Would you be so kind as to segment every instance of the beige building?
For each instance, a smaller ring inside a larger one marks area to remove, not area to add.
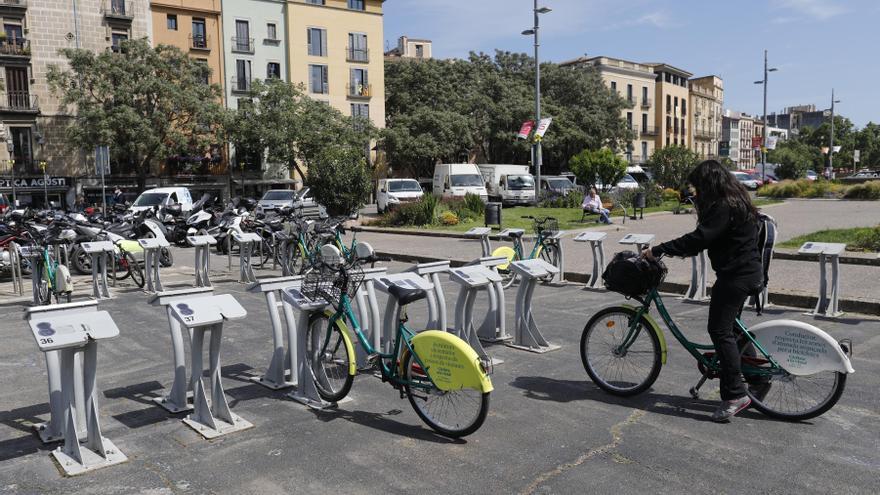
[[[314,99],[326,102],[346,115],[369,117],[377,127],[383,128],[385,124],[385,104],[382,0],[288,0],[286,17],[288,33],[288,65],[290,81],[305,84],[307,94]]]
[[[599,72],[606,86],[615,91],[628,102],[629,106],[622,111],[622,116],[634,134],[634,139],[623,152],[630,163],[637,164],[646,162],[653,153],[658,135],[655,110],[655,74],[653,68],[649,65],[608,57],[598,56],[596,57],[584,57],[561,63],[562,66],[593,67]]]
[[[761,138],[761,144],[763,147],[764,127],[763,121],[760,118],[756,117],[753,121],[753,138]],[[753,154],[754,164],[758,164],[761,163],[761,149],[756,149],[753,145]]]
[[[723,148],[728,150],[728,155],[731,160],[736,164],[738,169],[747,169],[754,168],[755,164],[755,156],[752,144],[752,138],[754,137],[755,119],[746,114],[730,110],[725,110],[722,119],[722,140]]]
[[[690,138],[689,147],[703,159],[717,158],[722,131],[723,94],[723,80],[717,76],[712,75],[690,79]]]
[[[432,51],[432,40],[409,38],[406,36],[401,36],[398,40],[398,46],[385,53],[385,56],[392,59],[401,58],[430,59],[433,58]]]
[[[655,95],[657,106],[655,123],[658,133],[655,143],[655,148],[663,148],[669,146],[687,146],[690,142],[689,110],[688,106],[689,96],[688,81],[692,74],[667,64],[654,63],[645,65],[652,67],[656,76]]]

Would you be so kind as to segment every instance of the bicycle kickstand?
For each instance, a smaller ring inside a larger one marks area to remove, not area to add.
[[[690,394],[693,399],[699,399],[699,390],[709,377],[705,374],[703,374],[695,386],[692,386],[689,391]]]

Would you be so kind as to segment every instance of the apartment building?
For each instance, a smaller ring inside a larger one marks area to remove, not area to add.
[[[392,59],[398,59],[402,58],[413,59],[429,59],[433,58],[432,51],[432,44],[431,40],[410,38],[406,36],[401,36],[398,40],[397,46],[389,51],[385,52],[385,57]]]
[[[756,162],[752,140],[755,135],[755,119],[747,114],[729,110],[725,110],[722,120],[722,141],[721,146],[722,150],[729,150],[728,156],[736,164],[739,169],[747,169],[754,168]]]
[[[597,70],[606,86],[615,91],[628,102],[627,108],[623,109],[621,114],[634,134],[634,138],[622,153],[631,164],[646,163],[654,151],[659,134],[656,123],[655,100],[654,101],[656,75],[653,68],[649,65],[603,56],[595,57],[582,57],[562,63],[559,65],[577,67],[591,67]]]
[[[645,64],[652,68],[656,76],[655,91],[655,97],[657,104],[657,110],[655,114],[655,125],[658,131],[655,143],[655,148],[663,148],[669,146],[688,146],[691,141],[690,134],[691,128],[688,123],[690,118],[688,103],[690,97],[688,83],[693,74],[667,64],[659,63]]]
[[[717,76],[712,75],[690,79],[689,90],[691,118],[689,119],[690,125],[690,138],[689,147],[703,159],[716,158],[719,152],[719,144],[722,134],[722,120],[723,98],[724,92],[722,79]]]
[[[211,69],[211,76],[204,82],[214,84],[224,84],[224,54],[222,33],[221,0],[150,0],[150,11],[152,24],[151,39],[153,46],[163,44],[177,47]]]
[[[0,36],[0,116],[8,146],[0,148],[0,168],[5,174],[9,172],[9,160],[13,160],[18,184],[39,184],[34,191],[18,186],[19,203],[42,203],[43,195],[41,162],[47,162],[46,172],[49,177],[49,200],[60,201],[71,195],[74,183],[87,194],[94,194],[98,186],[90,153],[71,152],[64,144],[64,132],[72,116],[61,105],[58,97],[49,89],[47,75],[50,64],[65,68],[66,60],[58,51],[65,48],[82,48],[94,51],[117,50],[122,40],[148,36],[149,10],[147,0],[77,0],[75,4],[65,0],[0,0],[0,17],[3,23],[3,30]],[[8,193],[8,182],[1,182],[0,193]]]

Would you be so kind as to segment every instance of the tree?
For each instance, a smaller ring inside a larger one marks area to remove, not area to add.
[[[823,159],[818,148],[807,144],[796,138],[778,143],[775,149],[768,152],[768,161],[777,164],[775,171],[775,175],[780,179],[797,179],[805,177],[807,170],[814,170],[821,169]]]
[[[699,158],[696,153],[685,147],[681,146],[669,146],[655,151],[649,160],[649,164],[652,169],[655,180],[664,187],[678,190],[683,188],[686,184],[688,174],[698,165]]]
[[[137,173],[139,189],[143,189],[152,164],[173,154],[201,155],[217,140],[217,132],[223,117],[220,86],[203,84],[210,73],[208,66],[194,60],[177,48],[165,45],[151,48],[148,39],[122,41],[119,53],[108,51],[97,53],[83,49],[64,49],[60,52],[68,61],[69,68],[65,70],[57,66],[49,66],[48,80],[53,92],[60,95],[61,101],[75,116],[66,130],[66,141],[71,147],[89,150],[98,145],[109,145],[113,161]]]
[[[357,148],[347,147],[331,146],[320,151],[311,157],[310,165],[306,182],[318,203],[324,205],[330,215],[349,215],[358,211],[366,202],[372,188],[371,173],[367,169],[363,154]]]
[[[736,170],[737,166],[735,162],[734,163],[732,159],[726,156],[721,158],[720,157],[719,162],[723,166],[729,170]]]
[[[610,190],[621,180],[626,173],[627,161],[606,147],[595,151],[586,149],[575,155],[569,161],[569,167],[580,183],[594,187],[599,186],[604,190]]]

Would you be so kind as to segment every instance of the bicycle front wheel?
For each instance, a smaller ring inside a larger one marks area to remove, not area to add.
[[[555,266],[556,248],[552,245],[545,245],[539,248],[538,257],[551,265]],[[548,283],[552,281],[555,275],[550,274],[541,278],[542,283]]]
[[[636,315],[636,310],[625,307],[612,307],[601,310],[590,319],[583,331],[580,348],[582,361],[586,371],[596,385],[607,392],[619,396],[631,396],[642,392],[649,388],[658,377],[662,365],[661,358],[661,348],[658,337],[643,314],[635,323],[635,327],[631,330],[631,324]]]
[[[437,388],[410,352],[405,358],[404,365],[405,390],[411,405],[420,418],[433,429],[443,435],[455,438],[463,437],[473,433],[481,427],[487,417],[489,406],[489,392],[472,389],[463,389],[451,391],[442,391]]]
[[[770,375],[768,383],[748,386],[748,394],[752,400],[753,407],[768,416],[774,418],[789,421],[801,421],[816,417],[830,410],[838,401],[844,391],[847,375],[843,373],[834,371],[825,371],[810,375],[802,376],[796,376],[783,371],[778,374]]]
[[[143,288],[145,284],[144,274],[141,266],[132,253],[125,252],[125,259],[128,266],[129,272],[131,277],[133,281],[139,288]]]
[[[331,327],[329,317],[322,313],[314,313],[310,319],[306,337],[306,364],[311,373],[319,395],[325,400],[331,402],[337,402],[343,399],[348,393],[352,385],[354,376],[350,371],[354,357],[349,352],[349,347],[346,343],[346,338],[339,323],[335,324]]]

